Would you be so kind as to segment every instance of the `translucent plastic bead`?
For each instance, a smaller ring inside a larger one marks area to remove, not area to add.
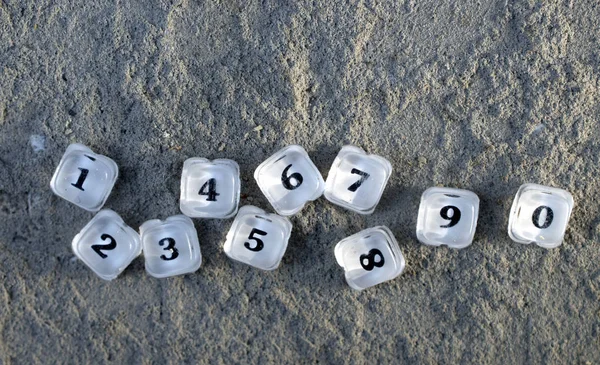
[[[118,168],[115,162],[106,156],[96,154],[89,148],[81,144],[73,144],[69,145],[58,166],[53,176],[50,184],[51,188],[55,194],[70,202],[80,207],[89,211],[95,212],[101,209],[108,197],[114,185],[118,175]]]
[[[463,248],[469,246],[473,240],[477,225],[479,209],[479,197],[474,193],[467,190],[439,187],[428,188],[423,194],[419,209],[417,224],[417,237],[422,243],[435,246],[446,245],[453,248]]]
[[[111,280],[117,277],[131,262],[135,258],[141,253],[142,247],[140,242],[140,238],[136,231],[126,225],[119,215],[111,210],[105,209],[96,214],[93,218],[74,238],[72,242],[72,249],[76,256],[101,278],[105,280]]]
[[[225,252],[230,258],[263,270],[273,270],[278,267],[285,252],[287,247],[292,228],[292,225],[287,218],[279,216],[275,214],[270,214],[259,208],[252,206],[244,206],[239,211],[228,233],[224,247]]]
[[[181,181],[180,211],[189,217],[210,218],[229,218],[236,214],[240,197],[240,189],[239,166],[235,161],[226,159],[218,159],[211,161],[204,158],[189,158],[184,163]]]
[[[140,228],[140,233],[144,254],[146,271],[152,276],[161,278],[195,272],[199,269],[202,260],[197,233],[193,223],[191,219],[183,215],[178,215],[170,217],[163,221],[156,219],[145,222]]]
[[[360,148],[348,145],[342,148],[332,165],[327,178],[324,194],[326,198],[333,203],[362,214],[371,214],[375,209],[382,195],[393,168],[389,161],[382,157],[375,155],[368,155]]]
[[[302,147],[295,145],[291,145],[279,151],[260,164],[255,171],[254,177],[262,191],[278,214],[286,216],[292,215],[301,210],[308,201],[312,201],[320,197],[323,193],[325,183],[319,171]]]
[[[354,289],[361,290],[395,278],[401,274],[405,266],[405,261],[401,251],[395,238],[391,231],[386,226],[380,226],[367,229],[346,238],[335,245],[335,256],[339,265],[344,268],[347,283]]]
[[[553,248],[559,246],[562,242],[574,204],[573,196],[566,190],[534,184],[525,184],[520,187],[513,202],[509,219],[508,232],[511,239],[519,243],[528,244],[533,242],[544,248]]]

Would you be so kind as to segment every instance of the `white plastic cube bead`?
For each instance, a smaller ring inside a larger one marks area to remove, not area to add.
[[[198,270],[201,264],[202,258],[197,233],[193,223],[191,219],[183,215],[177,215],[170,217],[163,221],[156,219],[147,221],[140,226],[140,233],[144,254],[146,271],[152,276],[161,278],[185,274],[194,272]]]
[[[118,168],[115,162],[111,159],[105,156],[96,154],[89,148],[81,144],[70,144],[67,149],[54,173],[50,184],[51,188],[55,194],[76,205],[89,211],[95,212],[101,209],[108,197],[113,187],[118,175]]]
[[[472,243],[475,233],[478,219],[479,207],[479,197],[474,193],[467,190],[439,187],[428,188],[423,194],[419,209],[417,224],[417,238],[424,244],[435,246],[446,245],[450,247],[460,249],[468,246]]]
[[[180,211],[189,217],[208,218],[228,218],[234,216],[237,212],[240,196],[240,189],[239,166],[235,161],[227,159],[218,159],[211,161],[204,158],[189,158],[184,163],[181,181]]]
[[[346,238],[335,245],[335,256],[338,264],[344,268],[346,280],[350,287],[356,290],[361,290],[395,278],[401,274],[405,266],[405,261],[401,251],[395,238],[391,231],[386,226],[380,226],[367,229]]]
[[[326,198],[333,203],[362,214],[371,214],[379,202],[392,171],[392,167],[389,161],[382,157],[375,155],[367,155],[364,150],[354,146],[343,146],[332,165],[327,178],[324,194]]]
[[[278,214],[285,216],[293,215],[302,209],[306,202],[315,200],[323,194],[324,186],[324,181],[319,171],[303,148],[297,145],[292,145],[282,149],[270,157],[258,166],[254,173],[254,177],[263,193],[272,205]]]
[[[140,242],[140,238],[136,231],[126,225],[119,215],[111,210],[105,209],[96,214],[93,218],[74,238],[72,242],[72,249],[76,256],[101,278],[105,280],[111,280],[117,277],[131,262],[135,258],[141,253],[142,247]]]
[[[566,190],[534,184],[524,184],[519,189],[514,200],[509,218],[508,233],[512,240],[525,244],[534,243],[545,248],[553,248],[559,246],[562,242],[574,204],[573,196]]]
[[[244,206],[239,211],[227,235],[226,241],[224,245],[224,251],[226,255],[233,259],[263,270],[273,270],[278,267],[285,252],[287,247],[292,228],[292,225],[287,218],[279,216],[275,214],[270,214],[259,208],[252,206]]]

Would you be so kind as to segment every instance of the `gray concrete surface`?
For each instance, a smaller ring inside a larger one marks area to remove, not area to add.
[[[600,186],[598,182],[600,142],[600,6],[597,1],[325,1],[321,2],[147,1],[1,0],[0,15],[0,363],[317,363],[526,363],[600,363]],[[196,220],[204,258],[198,273],[159,281],[146,274],[140,257],[114,282],[103,282],[72,255],[70,241],[93,215],[53,195],[48,187],[52,173],[68,143],[79,142],[116,160],[121,175],[106,206],[120,213],[131,226],[178,213],[179,180],[183,160],[193,156],[235,159],[242,168],[242,203],[271,208],[251,177],[255,167],[276,150],[293,142],[306,148],[324,175],[342,144],[352,143],[388,158],[395,169],[381,204],[372,216],[365,217],[340,209],[321,198],[293,217],[293,237],[280,269],[267,273],[228,260],[221,247],[232,220]],[[506,233],[509,209],[516,189],[526,181],[566,188],[575,196],[576,206],[563,246],[552,250],[512,243]],[[461,251],[422,246],[414,235],[420,193],[433,184],[473,189],[481,198],[481,213],[474,245]],[[360,293],[351,291],[333,257],[334,243],[360,229],[383,224],[392,228],[407,259],[407,271],[398,279]]]

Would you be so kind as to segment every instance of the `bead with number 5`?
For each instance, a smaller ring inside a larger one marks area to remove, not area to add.
[[[324,194],[327,200],[333,203],[362,214],[371,214],[375,209],[382,195],[393,168],[388,160],[376,155],[368,155],[360,148],[349,145],[343,147],[332,164],[326,182]]]
[[[525,244],[534,243],[545,248],[553,248],[559,246],[562,242],[574,204],[574,200],[571,194],[565,190],[534,184],[524,184],[519,189],[514,200],[509,218],[508,233],[512,240]]]
[[[361,290],[395,278],[401,274],[405,266],[405,260],[394,236],[390,230],[384,226],[380,226],[364,230],[346,238],[335,245],[335,257],[338,264],[344,268],[346,280],[350,287],[356,290]]]
[[[72,249],[76,256],[101,278],[105,280],[111,280],[117,277],[131,262],[135,258],[141,253],[142,247],[140,242],[140,238],[136,231],[126,225],[120,216],[112,210],[105,209],[96,214],[92,220],[75,236],[72,242]]]
[[[426,190],[422,195],[419,209],[416,233],[418,240],[425,244],[435,246],[446,245],[452,248],[460,249],[468,246],[472,243],[475,233],[478,219],[479,207],[479,197],[471,191],[459,189],[440,187],[434,187]]]
[[[292,228],[292,225],[287,218],[274,214],[270,214],[259,208],[252,206],[244,206],[239,211],[227,235],[226,241],[224,245],[224,252],[231,258],[257,268],[264,270],[273,270],[278,267],[287,247]]]
[[[183,215],[178,215],[170,217],[163,221],[156,219],[147,221],[140,226],[140,232],[145,262],[146,271],[152,276],[161,278],[195,272],[199,269],[202,259],[197,232],[191,219]]]
[[[278,214],[285,216],[293,215],[302,209],[307,202],[315,200],[323,194],[324,186],[324,181],[318,169],[310,159],[307,153],[301,146],[291,145],[277,152],[258,166],[254,173],[254,177],[262,191]]]
[[[95,212],[101,209],[108,197],[114,185],[118,175],[118,168],[115,162],[111,159],[105,156],[97,154],[87,147],[81,144],[70,144],[66,150],[51,180],[50,186],[55,194],[76,205],[89,211]]]
[[[205,218],[229,218],[236,214],[240,197],[240,189],[239,166],[235,161],[227,159],[218,159],[211,161],[204,158],[191,158],[184,161],[181,183],[180,208],[181,212],[190,217]]]

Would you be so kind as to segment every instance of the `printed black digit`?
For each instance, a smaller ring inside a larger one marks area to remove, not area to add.
[[[442,225],[439,227],[444,228],[449,228],[455,226],[460,220],[461,216],[461,212],[457,207],[453,206],[446,206],[441,209],[440,214],[443,219],[448,220],[451,222],[446,225]],[[450,217],[449,212],[452,211],[452,215]]]
[[[360,263],[364,270],[369,271],[373,270],[375,266],[376,267],[383,267],[385,262],[384,257],[381,251],[377,249],[372,249],[366,254],[362,254],[360,257]],[[375,257],[379,257],[379,261],[375,261]]]
[[[300,173],[296,172],[291,174],[292,175],[287,176],[288,171],[292,166],[292,164],[289,164],[283,171],[281,176],[281,180],[284,187],[289,190],[293,190],[297,188],[301,185],[303,181],[303,177]],[[295,185],[292,184],[292,181],[295,182]]]
[[[264,245],[263,241],[259,238],[255,237],[254,235],[266,236],[267,234],[268,233],[259,229],[253,228],[250,233],[248,237],[248,239],[253,240],[256,242],[255,247],[251,247],[251,245],[249,242],[245,242],[244,245],[248,250],[252,251],[257,252],[261,251],[264,247]]]
[[[204,195],[208,196],[207,201],[216,201],[216,196],[219,196],[220,194],[216,192],[216,181],[213,177],[206,182],[204,183],[199,191],[198,195]]]
[[[78,179],[75,183],[71,183],[71,185],[78,189],[82,191],[85,191],[83,187],[83,184],[89,172],[89,170],[84,168],[77,168],[81,171]],[[87,155],[84,156],[86,157],[92,161],[93,161],[97,160],[95,158]]]
[[[357,190],[363,183],[366,180],[371,176],[367,173],[362,171],[355,168],[351,169],[351,174],[358,174],[360,177],[360,179],[349,187],[348,190],[352,192],[356,192]]]
[[[542,229],[548,228],[552,223],[553,221],[554,215],[553,211],[550,207],[546,206],[539,206],[534,212],[532,216],[532,219],[533,223],[537,228]],[[546,211],[546,216],[544,221],[543,224],[540,224],[540,218],[541,214],[545,209]]]
[[[161,246],[162,246],[166,243],[167,243],[166,247],[163,249],[166,251],[171,251],[171,255],[172,256],[168,257],[164,254],[159,257],[163,260],[168,261],[176,259],[179,255],[178,249],[174,247],[176,242],[173,238],[168,237],[162,239],[157,243]]]
[[[103,241],[110,240],[110,243],[106,244],[102,244],[92,245],[91,247],[102,259],[106,259],[107,255],[101,251],[104,250],[106,251],[115,249],[117,245],[115,239],[110,235],[106,234],[102,234],[100,237]]]

